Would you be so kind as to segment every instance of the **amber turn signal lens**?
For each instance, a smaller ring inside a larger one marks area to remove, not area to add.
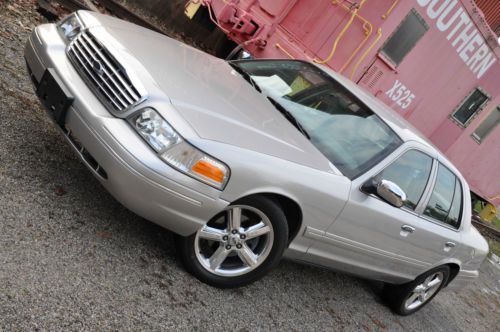
[[[221,169],[205,160],[199,160],[197,163],[192,166],[191,170],[196,173],[211,179],[216,182],[221,183],[224,181],[224,177],[225,175],[223,171]]]

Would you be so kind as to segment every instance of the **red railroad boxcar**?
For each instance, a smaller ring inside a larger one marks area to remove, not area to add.
[[[492,0],[408,0],[350,1],[346,0],[192,0],[186,4],[186,14],[197,19],[203,12],[209,18],[232,40],[257,58],[291,58],[304,59],[324,64],[341,73],[364,87],[412,123],[455,163],[467,179],[474,193],[479,197],[496,205],[500,205],[500,54],[500,47],[496,33],[500,33],[500,2]]]

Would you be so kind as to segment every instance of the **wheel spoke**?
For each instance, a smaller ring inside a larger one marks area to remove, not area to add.
[[[438,275],[436,278],[432,280],[427,283],[427,287],[430,289],[435,287],[439,285],[441,282],[441,280]]]
[[[406,303],[408,303],[408,307],[409,306],[415,302],[418,298],[419,297],[419,293],[412,293],[412,294],[408,299]]]
[[[229,221],[228,226],[230,231],[231,230],[235,230],[233,229],[239,230],[241,225],[241,208],[237,207],[233,207],[235,208],[230,209],[228,213]]]
[[[245,230],[244,234],[246,235],[246,239],[250,239],[258,237],[268,233],[271,231],[271,228],[263,223],[264,222],[259,222],[259,223],[250,227]]]
[[[438,288],[442,284],[443,277],[442,273],[437,273],[427,276],[423,282],[417,286],[415,288],[411,294],[407,299],[405,303],[405,307],[410,310],[412,310],[423,305],[426,302],[437,292]]]
[[[209,240],[221,242],[224,235],[227,233],[223,230],[218,229],[213,227],[205,226],[200,230],[199,235],[199,237],[206,240]]]
[[[434,277],[436,275],[431,275],[427,277],[423,283],[423,286],[426,288],[428,288],[428,286],[431,281]]]
[[[245,244],[244,244],[242,248],[243,249],[238,250],[238,255],[242,261],[246,264],[251,267],[255,266],[257,263],[257,257],[249,247]]]
[[[226,250],[224,246],[222,244],[213,254],[210,258],[209,260],[210,266],[211,269],[215,270],[220,267],[221,264],[223,263],[230,251],[231,250]]]

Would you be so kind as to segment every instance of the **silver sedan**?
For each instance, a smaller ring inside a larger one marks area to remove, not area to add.
[[[470,189],[459,171],[435,148],[404,120],[354,83],[327,69],[307,62],[287,60],[251,60],[226,62],[159,34],[109,16],[81,11],[55,24],[45,24],[36,28],[27,42],[25,53],[28,70],[37,94],[68,143],[104,187],[125,206],[139,215],[176,233],[179,255],[186,269],[202,281],[217,287],[243,286],[262,277],[284,257],[386,282],[388,302],[395,312],[405,315],[420,309],[444,287],[451,284],[460,287],[477,279],[479,266],[488,252],[488,245],[471,223]]]

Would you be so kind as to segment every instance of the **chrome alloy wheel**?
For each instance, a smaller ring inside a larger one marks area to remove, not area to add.
[[[196,257],[202,266],[208,271],[219,276],[232,277],[245,274],[255,269],[265,261],[271,250],[274,238],[273,227],[268,217],[261,211],[253,207],[245,205],[232,205],[227,208],[198,231],[195,240],[195,251]]]
[[[409,296],[405,302],[405,310],[411,310],[415,309],[419,307],[429,300],[439,289],[444,279],[444,275],[443,272],[437,272],[430,275],[420,284],[416,286]]]

